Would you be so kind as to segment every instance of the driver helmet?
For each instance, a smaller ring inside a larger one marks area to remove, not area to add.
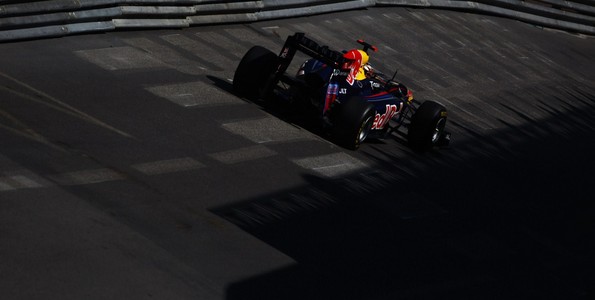
[[[369,56],[365,51],[357,49],[352,50],[348,51],[342,56],[347,60],[343,68],[346,69],[350,69],[357,72],[355,76],[355,80],[363,80],[366,78],[365,73],[363,67],[367,64],[369,60]]]

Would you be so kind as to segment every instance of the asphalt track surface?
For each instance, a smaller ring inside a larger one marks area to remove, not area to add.
[[[132,31],[0,44],[0,294],[2,299],[585,299],[595,298],[595,209],[592,195],[595,164],[595,39],[540,28],[507,19],[447,11],[395,8],[372,9],[240,25],[209,26],[178,30]],[[414,90],[417,100],[438,100],[450,110],[448,127],[453,134],[452,147],[423,154],[413,153],[399,137],[365,144],[358,152],[336,147],[307,120],[286,111],[268,110],[233,95],[230,79],[240,58],[251,45],[258,44],[277,52],[287,35],[299,30],[340,50],[355,47],[354,39],[363,38],[379,47],[371,63],[388,74],[398,67],[398,79]]]

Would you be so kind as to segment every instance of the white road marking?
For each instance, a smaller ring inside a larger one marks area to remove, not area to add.
[[[201,75],[205,73],[206,68],[193,60],[187,58],[182,55],[174,48],[163,45],[146,38],[132,38],[123,40],[128,44],[141,49],[145,51],[168,67],[183,73],[193,75]]]
[[[213,32],[200,32],[195,34],[195,36],[204,41],[208,44],[215,44],[219,46],[227,51],[237,57],[237,63],[242,57],[247,49],[242,45],[236,42],[231,40],[225,36],[219,33]]]
[[[148,91],[158,96],[169,100],[183,107],[204,106],[235,104],[245,104],[245,102],[234,96],[214,86],[201,81],[193,82],[167,85],[157,86],[147,88]]]
[[[257,146],[248,147],[221,152],[214,153],[210,154],[211,157],[223,163],[228,164],[233,164],[241,162],[254,160],[268,157],[273,156],[277,154],[276,152],[264,146],[260,145],[255,145]]]
[[[367,164],[345,153],[336,153],[313,157],[309,157],[293,160],[294,163],[304,168],[309,169],[326,177],[337,177],[357,172],[369,167]]]
[[[61,173],[45,176],[39,176],[27,170],[18,170],[7,172],[0,172],[0,192],[24,189],[28,189],[48,187],[59,185],[64,186],[71,186],[91,184],[111,181],[126,180],[125,174],[108,168],[100,168]],[[205,165],[191,158],[182,158],[149,162],[132,165],[131,167],[146,175],[155,175],[193,170],[205,167]],[[260,150],[260,156],[273,154]],[[259,153],[257,151],[251,155],[253,159]]]
[[[48,177],[58,184],[67,186],[91,184],[125,179],[123,174],[111,169],[105,168],[100,169],[88,170],[77,171],[53,175]]]
[[[80,119],[112,131],[125,137],[134,138],[131,135],[107,124],[83,112],[48,94],[4,73],[0,72],[0,76],[10,80],[31,92],[34,95],[29,95],[17,92],[11,89],[6,89],[12,92],[16,95],[21,97],[24,99],[35,102],[44,104],[59,111],[72,115]],[[44,138],[36,134],[31,135],[31,137],[40,141],[50,144],[51,143],[46,142]],[[7,117],[8,113],[2,113]]]
[[[191,158],[187,157],[184,158],[165,160],[144,163],[132,165],[132,169],[133,168],[144,174],[149,175],[155,175],[178,172],[198,169],[203,167],[205,165]]]
[[[111,71],[126,69],[149,68],[164,67],[168,66],[158,59],[147,53],[129,46],[122,47],[118,47],[97,49],[83,50],[73,52],[78,56],[98,66]]]
[[[12,175],[0,177],[0,191],[6,191],[11,190],[22,189],[39,188],[45,186],[37,180],[30,178],[30,176],[22,175]]]
[[[28,177],[23,175],[16,175],[14,176],[10,176],[8,179],[13,182],[13,187],[18,188],[16,189],[29,188],[38,188],[43,187],[43,185]]]
[[[261,143],[285,141],[300,139],[311,139],[312,137],[307,133],[283,121],[273,117],[264,118],[253,120],[247,120],[223,124],[223,128],[231,132],[245,137],[257,143]]]
[[[228,66],[233,65],[238,62],[234,62],[222,55],[218,54],[218,52],[213,50],[206,44],[199,41],[180,34],[175,34],[171,35],[163,36],[161,38],[167,42],[177,47],[185,50],[190,53],[191,53],[200,58],[204,57],[203,53],[208,52],[209,62],[217,66],[217,67],[224,68],[224,66]]]
[[[0,178],[0,191],[5,191],[12,190],[16,189],[14,187],[6,182],[7,180],[4,178]]]
[[[257,33],[253,30],[244,28],[231,28],[224,30],[228,33],[241,41],[245,42],[252,45],[259,45],[275,52],[281,48],[283,41],[287,37],[282,37],[278,40],[278,44],[265,37]]]

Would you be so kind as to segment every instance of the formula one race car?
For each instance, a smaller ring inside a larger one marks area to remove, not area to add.
[[[285,100],[293,104],[308,105],[319,117],[322,125],[340,145],[350,149],[357,149],[365,139],[384,138],[396,132],[406,136],[411,148],[421,152],[429,150],[434,147],[448,145],[451,135],[445,131],[447,112],[444,106],[432,101],[427,101],[420,104],[414,100],[412,92],[402,84],[376,71],[367,63],[369,50],[376,51],[376,47],[358,39],[363,49],[339,52],[322,45],[306,37],[304,33],[296,33],[288,37],[279,56],[260,46],[253,46],[242,58],[234,74],[233,86],[236,93],[251,100],[261,100],[265,102]],[[305,61],[298,71],[296,76],[291,76],[285,73],[298,50],[312,58]]]

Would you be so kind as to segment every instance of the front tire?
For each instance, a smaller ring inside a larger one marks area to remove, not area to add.
[[[408,139],[410,147],[414,150],[420,152],[425,152],[431,150],[433,147],[438,145],[445,134],[445,128],[447,116],[447,112],[445,107],[438,103],[433,101],[427,101],[422,103],[413,116],[408,131]]]
[[[268,81],[273,74],[278,64],[278,57],[272,51],[260,46],[254,46],[245,54],[236,69],[233,80],[233,87],[236,93],[251,100],[256,100],[264,96],[263,91]]]

